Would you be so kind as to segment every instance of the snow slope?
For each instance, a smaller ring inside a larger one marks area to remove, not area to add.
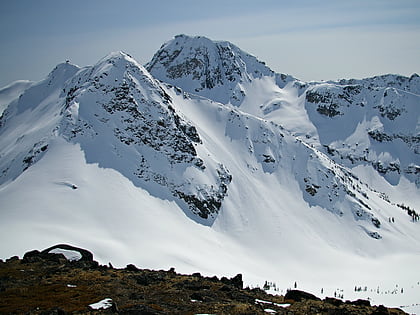
[[[420,261],[419,222],[414,222],[407,212],[420,204],[420,195],[415,182],[407,173],[401,173],[398,182],[394,182],[367,163],[350,164],[329,153],[323,145],[328,134],[323,125],[339,123],[329,120],[316,122],[325,115],[313,108],[319,103],[308,101],[308,93],[326,93],[347,86],[336,83],[307,84],[291,79],[280,84],[276,75],[262,67],[261,73],[255,76],[243,71],[230,82],[241,85],[246,94],[240,103],[233,104],[230,97],[223,103],[186,92],[177,87],[157,81],[146,69],[125,53],[117,52],[106,56],[93,66],[81,68],[67,63],[58,65],[46,79],[33,85],[8,106],[0,121],[0,237],[10,241],[0,243],[0,255],[4,258],[36,248],[46,248],[56,243],[69,243],[92,250],[99,262],[122,266],[130,263],[154,269],[175,267],[180,272],[200,272],[204,274],[231,275],[242,272],[248,285],[262,285],[266,279],[284,290],[296,281],[301,288],[319,295],[342,295],[346,298],[371,298],[373,302],[396,306],[418,303],[420,272],[414,268]],[[394,120],[385,125],[393,132],[417,130],[415,118],[399,129]],[[415,95],[409,94],[406,109],[409,113],[418,111]],[[245,67],[250,72],[256,59],[232,48],[244,60],[252,60]],[[403,146],[400,153],[407,153],[407,161],[418,159],[418,153]],[[218,86],[208,86],[199,91],[217,89],[230,91],[233,85],[225,86],[224,78]],[[213,44],[208,39],[194,38],[200,47]],[[359,118],[348,108],[340,109],[348,117]],[[368,287],[367,291],[355,292],[354,286]],[[344,131],[340,130],[332,140],[341,138]],[[405,288],[394,293],[396,286]]]

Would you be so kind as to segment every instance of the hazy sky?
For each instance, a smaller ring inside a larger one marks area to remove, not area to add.
[[[45,77],[55,65],[68,59],[80,66],[93,64],[109,52],[119,50],[127,52],[142,64],[146,63],[163,43],[171,39],[177,34],[200,35],[216,40],[228,40],[267,63],[274,71],[289,74],[303,80],[323,80],[343,78],[359,78],[388,73],[396,73],[408,76],[415,72],[420,74],[420,0],[322,0],[262,0],[258,1],[220,0],[203,1],[199,0],[71,0],[0,0],[0,87],[19,79],[39,80]]]

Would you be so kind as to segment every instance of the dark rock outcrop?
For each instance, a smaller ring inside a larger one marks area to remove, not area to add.
[[[298,302],[302,301],[303,300],[320,300],[319,298],[314,295],[313,294],[298,290],[290,290],[286,293],[285,298],[285,300],[292,300]]]

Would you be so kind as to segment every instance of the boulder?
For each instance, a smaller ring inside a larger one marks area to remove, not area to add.
[[[289,290],[284,297],[285,300],[292,300],[296,302],[299,302],[303,300],[315,300],[320,301],[320,298],[319,298],[314,295],[313,294],[298,290]]]

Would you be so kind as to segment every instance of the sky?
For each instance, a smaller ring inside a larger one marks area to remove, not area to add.
[[[382,74],[391,73],[409,76],[414,73],[420,73],[420,0],[414,0],[323,0],[301,0],[297,1],[269,0],[214,0],[210,1],[192,0],[74,0],[70,1],[52,0],[0,0],[0,88],[16,80],[24,79],[37,81],[42,79],[59,63],[68,60],[80,66],[92,65],[110,52],[122,50],[134,57],[141,64],[147,63],[162,44],[178,34],[199,35],[215,40],[227,40],[264,62],[276,72],[290,74],[304,81],[336,80],[342,78],[362,78]]]

